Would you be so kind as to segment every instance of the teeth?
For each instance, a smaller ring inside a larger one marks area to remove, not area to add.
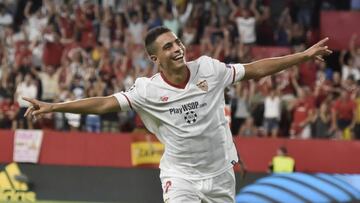
[[[175,56],[174,60],[178,60],[184,57],[182,56],[184,55],[181,55],[176,57]]]

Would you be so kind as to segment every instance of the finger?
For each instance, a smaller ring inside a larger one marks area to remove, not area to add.
[[[328,46],[322,46],[324,47],[320,47],[319,54],[324,55],[328,55],[333,53],[333,51],[329,49],[328,50]]]
[[[327,55],[329,55],[333,53],[333,51],[328,49],[326,50],[325,50]]]
[[[28,107],[24,115],[24,117],[26,117],[32,112],[33,108],[33,106],[29,106],[31,107]]]
[[[42,111],[44,110],[34,110],[31,114],[32,116],[36,116],[37,117],[44,112]]]
[[[318,61],[324,62],[324,59],[320,56],[315,56],[315,59],[320,60]]]
[[[40,109],[39,102],[35,99],[26,97],[22,97],[24,100],[29,102],[33,105],[33,109]]]
[[[22,97],[22,99],[33,104],[36,104],[36,100],[32,98],[24,97]]]
[[[329,40],[329,38],[327,37],[319,41],[316,45],[321,45],[325,43],[325,42]]]
[[[40,110],[36,110],[32,112],[31,115],[35,117],[38,115]]]

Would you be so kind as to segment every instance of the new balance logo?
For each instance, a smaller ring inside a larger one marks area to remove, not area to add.
[[[161,98],[160,96],[160,100],[164,102],[168,101],[169,97],[165,96],[162,96]]]

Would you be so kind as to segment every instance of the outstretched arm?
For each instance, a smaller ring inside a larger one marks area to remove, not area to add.
[[[328,42],[328,38],[324,38],[313,46],[302,52],[289,55],[281,57],[277,57],[264,59],[253,62],[252,63],[244,64],[245,69],[245,73],[244,80],[261,78],[262,77],[276,73],[293,66],[304,62],[309,60],[316,59],[321,60],[319,61],[324,61],[322,56],[331,54],[333,52],[327,48],[329,47],[324,45],[327,40]]]
[[[32,115],[33,116],[39,116],[39,115],[51,112],[65,112],[83,114],[102,114],[104,113],[120,111],[120,106],[117,100],[114,96],[109,96],[105,97],[94,97],[83,99],[68,102],[56,103],[47,103],[34,99],[24,97],[22,98],[32,104],[27,110],[24,116]]]

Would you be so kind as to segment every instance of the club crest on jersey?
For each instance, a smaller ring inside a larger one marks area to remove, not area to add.
[[[199,87],[201,90],[205,91],[208,91],[208,84],[206,80],[201,80],[203,81],[200,81],[196,84],[198,88]]]
[[[184,117],[185,121],[189,124],[195,123],[197,119],[197,114],[193,111],[189,111],[187,112],[186,112]]]

